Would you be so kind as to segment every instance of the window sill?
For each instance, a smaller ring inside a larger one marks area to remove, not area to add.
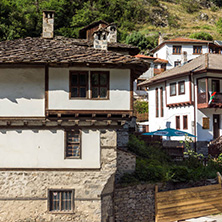
[[[203,53],[193,53],[193,55],[201,55]]]
[[[172,53],[172,55],[181,55],[181,53]]]

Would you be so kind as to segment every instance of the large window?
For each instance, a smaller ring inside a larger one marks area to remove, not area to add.
[[[173,46],[173,54],[181,54],[181,48],[183,47],[179,46]]]
[[[159,117],[159,100],[158,89],[157,87],[155,92],[156,94],[156,117]]]
[[[70,131],[66,131],[66,145],[65,158],[77,158],[77,159],[81,158],[81,134],[79,130],[68,130]]]
[[[86,71],[71,71],[70,74],[70,87],[69,94],[70,99],[108,99],[109,97],[109,72],[101,71],[90,71],[92,72]],[[89,77],[89,73],[91,73],[90,78]]]
[[[109,72],[108,72],[95,71],[91,72],[91,88],[92,94],[91,98],[94,99],[106,99],[108,98],[109,82]]]
[[[202,52],[202,46],[193,46],[193,54],[201,54]]]
[[[188,129],[188,119],[187,115],[184,115],[183,118],[183,129]]]
[[[180,116],[176,116],[176,129],[180,129]]]
[[[70,98],[87,98],[88,96],[88,72],[84,71],[73,71],[71,72],[70,73]]]
[[[49,195],[48,193],[49,199],[49,211],[53,212],[54,213],[66,212],[67,213],[72,213],[74,209],[74,190],[49,190]]]
[[[170,96],[175,96],[176,94],[176,83],[171,83],[170,86]]]
[[[178,83],[178,91],[179,95],[184,94],[185,94],[185,81],[181,81],[179,82]]]
[[[165,116],[164,115],[164,111],[163,102],[163,89],[161,86],[160,91],[160,103],[161,109],[160,107],[161,117]]]

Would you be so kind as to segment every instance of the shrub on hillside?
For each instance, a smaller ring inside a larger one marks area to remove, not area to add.
[[[213,38],[209,33],[205,32],[197,32],[199,33],[194,33],[189,36],[189,38],[199,39],[203,40],[212,41],[213,39]]]

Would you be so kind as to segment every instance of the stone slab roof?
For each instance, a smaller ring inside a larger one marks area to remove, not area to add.
[[[14,63],[19,64],[23,63],[34,64],[48,63],[49,64],[66,64],[70,65],[79,64],[89,64],[112,65],[116,67],[120,66],[123,67],[130,67],[134,69],[140,70],[140,74],[148,69],[149,65],[150,64],[140,59],[129,55],[125,55],[111,51],[100,50],[92,48],[90,43],[86,41],[80,41],[75,39],[62,37],[58,37],[53,39],[36,38],[26,37],[28,38],[8,41],[4,41],[0,42],[0,64],[10,64]]]
[[[220,54],[204,54],[200,56],[181,66],[178,66],[172,69],[170,69],[166,71],[147,80],[140,84],[137,85],[140,86],[149,86],[154,84],[160,82],[164,81],[170,78],[175,78],[185,75],[183,74],[188,74],[192,72],[195,74],[196,73],[205,70],[221,70],[221,74],[222,72],[222,55]]]

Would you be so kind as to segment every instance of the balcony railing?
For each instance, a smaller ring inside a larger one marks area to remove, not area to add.
[[[214,107],[212,108],[217,107],[222,107],[222,93],[219,93],[219,92],[215,94],[212,100],[210,102],[210,94],[205,92],[201,93],[198,93],[198,108],[207,108]]]

